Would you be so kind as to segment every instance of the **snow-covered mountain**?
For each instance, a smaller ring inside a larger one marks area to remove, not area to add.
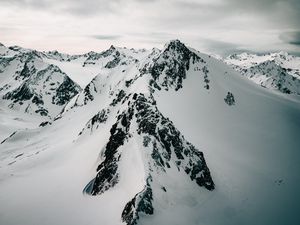
[[[187,224],[191,225],[202,224],[293,224],[297,214],[297,208],[290,206],[297,204],[300,181],[298,173],[299,167],[298,134],[300,130],[300,96],[277,93],[260,87],[250,81],[221,61],[188,47],[179,40],[168,42],[163,49],[141,50],[112,47],[102,52],[72,56],[56,52],[36,53],[34,62],[59,70],[76,85],[78,94],[67,88],[62,88],[69,98],[55,116],[41,123],[40,114],[25,114],[13,107],[1,106],[0,126],[4,131],[0,147],[0,200],[6,204],[0,204],[1,224],[104,224],[108,225],[127,224]],[[23,80],[19,73],[8,72],[10,67],[3,66],[9,84],[19,86],[18,80]],[[40,66],[28,64],[29,73],[36,81],[41,76],[35,70],[43,71]],[[36,89],[35,83],[28,82],[28,88]],[[48,77],[59,80],[54,73]],[[274,198],[281,204],[272,204]],[[51,92],[51,96],[56,96],[56,92]],[[45,93],[39,92],[43,98]]]
[[[9,108],[31,114],[36,113],[50,118],[54,118],[72,98],[82,89],[73,81],[58,67],[54,65],[43,62],[42,54],[36,51],[31,51],[20,51],[12,56],[8,50],[6,55],[2,56],[0,59],[0,85],[1,105],[7,105]]]
[[[281,92],[289,94],[300,94],[300,57],[293,56],[285,52],[281,52],[277,53],[272,53],[261,55],[245,53],[230,55],[223,60],[228,64],[251,80],[260,85],[267,88],[281,91]]]

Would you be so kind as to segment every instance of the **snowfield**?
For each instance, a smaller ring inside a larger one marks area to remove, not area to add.
[[[71,80],[60,99],[65,104],[58,105],[46,100],[43,105],[34,103],[32,96],[22,92],[17,99],[2,99],[8,91],[18,88],[28,79],[34,79],[36,86],[27,85],[33,93],[52,85],[29,74],[29,78],[13,79],[19,73],[14,64],[23,69],[27,60],[16,60],[24,50],[13,50],[1,45],[0,65],[0,225],[68,225],[96,224],[111,225],[125,224],[160,225],[254,225],[292,225],[297,221],[300,183],[300,138],[300,95],[283,93],[274,88],[265,88],[256,84],[224,62],[190,48],[176,40],[166,44],[164,49],[140,50],[112,47],[105,52],[73,56],[52,52],[45,53],[37,52],[31,59],[46,66],[53,65],[59,68],[62,74]],[[20,110],[9,105],[12,103],[46,108],[50,113],[46,116],[34,111]],[[57,91],[47,93],[49,99],[55,98]],[[63,83],[58,76],[58,86]],[[40,91],[42,100],[45,94]],[[36,66],[35,73],[41,68]]]

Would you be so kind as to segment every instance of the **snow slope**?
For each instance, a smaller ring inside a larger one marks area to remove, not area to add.
[[[300,106],[298,97],[291,97],[261,88],[244,79],[223,64],[204,55],[200,55],[207,62],[210,69],[210,91],[198,88],[203,79],[197,74],[192,74],[184,84],[184,90],[176,92],[169,92],[158,93],[157,103],[162,113],[169,117],[188,140],[204,149],[206,158],[214,180],[217,185],[214,194],[208,197],[206,202],[198,208],[199,224],[294,224],[298,209],[297,204],[300,197],[298,191],[300,183],[299,169],[299,146],[300,142],[297,136],[300,126]],[[236,102],[234,106],[225,105],[223,99],[228,91],[232,92]]]
[[[100,71],[64,108],[56,118],[43,126],[37,126],[40,121],[38,117],[24,118],[24,124],[0,121],[0,126],[10,132],[17,128],[17,132],[7,137],[0,147],[0,224],[58,224],[174,224],[178,225],[223,224],[295,224],[297,217],[300,182],[299,171],[299,140],[297,136],[300,130],[300,97],[295,95],[288,95],[259,87],[222,62],[190,48],[178,41],[171,41],[161,51],[154,49],[149,53],[142,52],[131,58],[128,53],[118,61],[112,56],[109,68],[101,67]],[[7,116],[10,111],[2,106],[1,116]],[[24,115],[15,111],[16,117]]]

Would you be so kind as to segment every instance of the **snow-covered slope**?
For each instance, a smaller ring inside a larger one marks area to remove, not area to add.
[[[291,94],[291,93],[300,95],[300,58],[289,54],[285,52],[281,52],[277,53],[273,53],[261,55],[251,54],[247,53],[237,54],[231,55],[224,59],[225,62],[254,82],[264,87],[271,89],[278,90],[284,93]]]
[[[300,180],[297,172],[300,168],[298,147],[300,142],[297,136],[300,130],[300,97],[271,92],[254,84],[222,62],[185,46],[179,40],[169,42],[162,50],[143,51],[125,50],[126,54],[115,48],[107,57],[95,59],[101,71],[65,106],[63,111],[52,121],[29,129],[20,129],[21,123],[10,123],[19,129],[4,138],[0,147],[0,200],[6,204],[0,203],[0,224],[104,224],[108,225],[159,224],[193,225],[200,224],[220,225],[227,224],[293,224],[297,216],[297,207],[290,207],[297,204],[299,197]],[[0,126],[12,131],[4,121],[0,121]],[[3,110],[0,115],[7,115],[9,111]],[[279,204],[273,204],[274,198]],[[24,123],[31,123],[28,118]]]

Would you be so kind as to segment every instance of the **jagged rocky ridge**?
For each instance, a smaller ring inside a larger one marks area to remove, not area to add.
[[[118,115],[117,121],[112,127],[110,131],[111,135],[104,151],[104,159],[97,169],[97,174],[93,182],[89,184],[91,187],[86,188],[93,195],[101,194],[118,184],[119,179],[118,162],[122,157],[122,153],[120,147],[126,143],[131,138],[143,140],[141,144],[145,147],[145,151],[148,161],[146,165],[148,173],[144,190],[136,194],[131,201],[127,203],[122,214],[122,220],[128,224],[136,224],[140,213],[153,214],[154,210],[152,203],[152,195],[154,195],[156,190],[152,189],[152,184],[155,180],[157,171],[162,171],[166,173],[171,166],[175,166],[178,170],[184,171],[191,180],[200,186],[210,190],[214,190],[214,184],[202,152],[197,149],[190,143],[186,141],[170,120],[166,118],[159,112],[152,95],[148,96],[136,93],[130,95],[122,104],[128,105],[128,108]],[[100,123],[105,121],[97,119],[103,117],[103,110],[99,114],[90,121],[90,125],[94,124],[96,120]],[[132,124],[137,124],[137,131],[132,129]],[[166,192],[167,188],[164,184],[160,184]]]
[[[166,91],[171,87],[175,87],[175,90],[179,90],[182,86],[182,82],[186,77],[186,73],[189,69],[190,63],[194,64],[198,62],[205,64],[205,61],[196,54],[188,49],[184,44],[177,40],[176,40],[169,43],[158,57],[154,59],[152,65],[148,65],[141,70],[142,73],[150,72],[152,78],[150,85],[160,90],[162,86]],[[207,79],[207,73],[206,76]]]
[[[121,215],[122,221],[129,225],[137,224],[141,214],[146,215],[151,215],[155,213],[154,198],[160,192],[168,192],[168,184],[157,179],[160,173],[167,173],[170,169],[175,167],[177,171],[182,171],[189,177],[190,181],[208,190],[213,190],[215,186],[202,152],[197,149],[190,143],[185,138],[169,119],[164,116],[159,110],[153,95],[154,91],[160,91],[162,86],[166,90],[173,89],[177,91],[183,87],[183,82],[191,65],[197,64],[198,67],[205,68],[206,76],[209,72],[205,66],[205,61],[188,49],[185,45],[178,41],[173,41],[166,47],[162,53],[153,57],[153,61],[146,65],[141,65],[140,74],[137,79],[132,79],[129,86],[124,79],[125,88],[114,92],[113,98],[107,108],[102,109],[87,122],[85,128],[78,134],[80,136],[88,131],[93,132],[112,115],[109,113],[117,110],[117,117],[110,130],[110,137],[103,151],[101,162],[97,168],[97,173],[95,177],[84,189],[88,194],[95,195],[99,195],[116,186],[120,179],[119,163],[122,158],[122,146],[126,145],[131,139],[135,139],[143,147],[140,151],[142,155],[146,155],[144,165],[146,169],[144,189],[138,193],[126,204]],[[101,92],[96,86],[100,84],[97,77],[85,89],[81,98],[86,100],[85,104],[75,104],[71,107],[83,107],[88,103],[94,100],[94,94]],[[130,92],[131,88],[136,80],[148,75],[148,93]],[[160,185],[161,189],[153,188]]]

